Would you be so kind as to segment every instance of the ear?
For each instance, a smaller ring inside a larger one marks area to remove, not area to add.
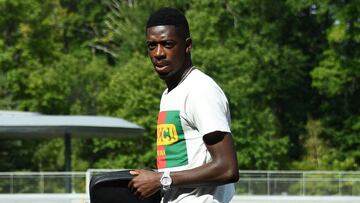
[[[189,54],[191,53],[192,45],[192,40],[189,36],[188,39],[187,37],[185,41],[186,49],[186,53]]]

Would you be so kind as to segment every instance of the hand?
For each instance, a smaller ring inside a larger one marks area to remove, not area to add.
[[[156,192],[161,188],[160,179],[162,174],[147,170],[134,170],[129,172],[131,173],[130,174],[134,175],[133,179],[129,182],[128,186],[132,193],[140,199],[142,199],[146,198],[150,196]]]

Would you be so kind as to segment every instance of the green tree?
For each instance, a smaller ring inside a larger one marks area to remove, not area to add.
[[[0,108],[37,111],[49,114],[86,114],[119,116],[144,126],[147,131],[140,140],[95,139],[75,140],[74,145],[78,146],[73,156],[75,170],[84,170],[89,167],[110,168],[155,167],[155,128],[160,96],[165,86],[153,70],[146,53],[145,38],[145,24],[150,13],[160,7],[167,6],[177,7],[188,17],[194,44],[192,55],[194,64],[217,81],[224,90],[229,99],[232,116],[232,130],[236,144],[240,169],[358,169],[360,162],[359,142],[360,118],[359,114],[360,98],[359,43],[360,39],[359,18],[360,4],[358,0],[299,1],[291,0],[212,0],[192,1],[178,0],[174,1],[156,0],[133,1],[83,0],[76,1],[64,0],[31,1],[27,0],[2,0],[0,4],[0,68]],[[62,170],[63,153],[54,153],[52,149],[63,150],[62,139],[41,141],[7,140],[0,142],[0,163],[4,170]],[[8,162],[14,157],[19,160],[14,163]]]
[[[96,105],[96,98],[98,93],[104,86],[107,80],[107,74],[111,74],[111,67],[103,60],[103,56],[95,57],[96,52],[91,46],[94,42],[96,27],[103,22],[104,12],[108,8],[91,1],[81,1],[80,9],[72,8],[69,2],[52,0],[42,1],[18,1],[0,1],[0,10],[3,14],[0,19],[0,28],[3,32],[0,38],[0,47],[1,51],[0,58],[0,108],[33,111],[37,111],[49,114],[97,114]],[[7,140],[0,146],[5,154],[13,154],[17,156],[17,146],[21,146],[24,156],[19,159],[26,163],[30,163],[26,160],[34,160],[33,164],[19,164],[21,161],[9,165],[8,170],[12,168],[18,170],[26,169],[35,170],[41,169],[48,170],[62,170],[57,161],[50,162],[49,160],[55,160],[58,155],[50,152],[52,145],[61,146],[61,141],[38,140],[31,142],[20,140]],[[47,157],[46,153],[56,156],[52,158]],[[87,9],[91,10],[91,16],[86,13]]]
[[[359,115],[360,88],[359,84],[360,80],[359,68],[360,62],[360,48],[359,50],[360,36],[359,12],[360,10],[359,1],[329,1],[327,9],[331,24],[327,30],[326,41],[328,47],[321,53],[319,63],[311,73],[313,80],[313,86],[318,90],[321,97],[324,102],[320,105],[322,111],[321,118],[324,128],[322,136],[326,139],[331,141],[330,145],[339,150],[336,158],[345,162],[350,158],[354,160],[355,165],[349,166],[348,169],[354,169],[359,167],[360,159],[360,154],[358,150],[360,143],[358,139],[360,122]]]

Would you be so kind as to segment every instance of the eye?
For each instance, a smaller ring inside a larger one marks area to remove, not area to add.
[[[164,41],[163,44],[164,47],[169,49],[170,48],[171,48],[175,46],[175,42],[171,41]]]
[[[156,43],[154,42],[148,42],[147,45],[148,49],[151,50],[155,49],[156,47]]]

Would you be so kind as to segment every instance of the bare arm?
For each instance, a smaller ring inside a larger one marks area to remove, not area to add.
[[[171,175],[173,182],[172,186],[191,187],[210,185],[219,185],[237,181],[239,177],[237,166],[237,159],[232,136],[227,133],[217,131],[208,134],[203,137],[203,139],[212,158],[210,162],[202,166],[193,169],[176,172],[172,172]],[[150,171],[140,170],[136,170],[132,173],[137,176],[129,183],[129,187],[134,193],[136,195],[141,198],[147,197],[151,195],[161,188],[160,180],[162,173],[158,173]]]
[[[171,177],[172,177],[174,186],[189,186],[214,185],[219,185],[238,181],[238,174],[236,154],[233,143],[232,136],[222,132],[214,132],[206,135],[203,138],[207,148],[212,158],[212,161],[202,166],[189,170],[172,173]]]

